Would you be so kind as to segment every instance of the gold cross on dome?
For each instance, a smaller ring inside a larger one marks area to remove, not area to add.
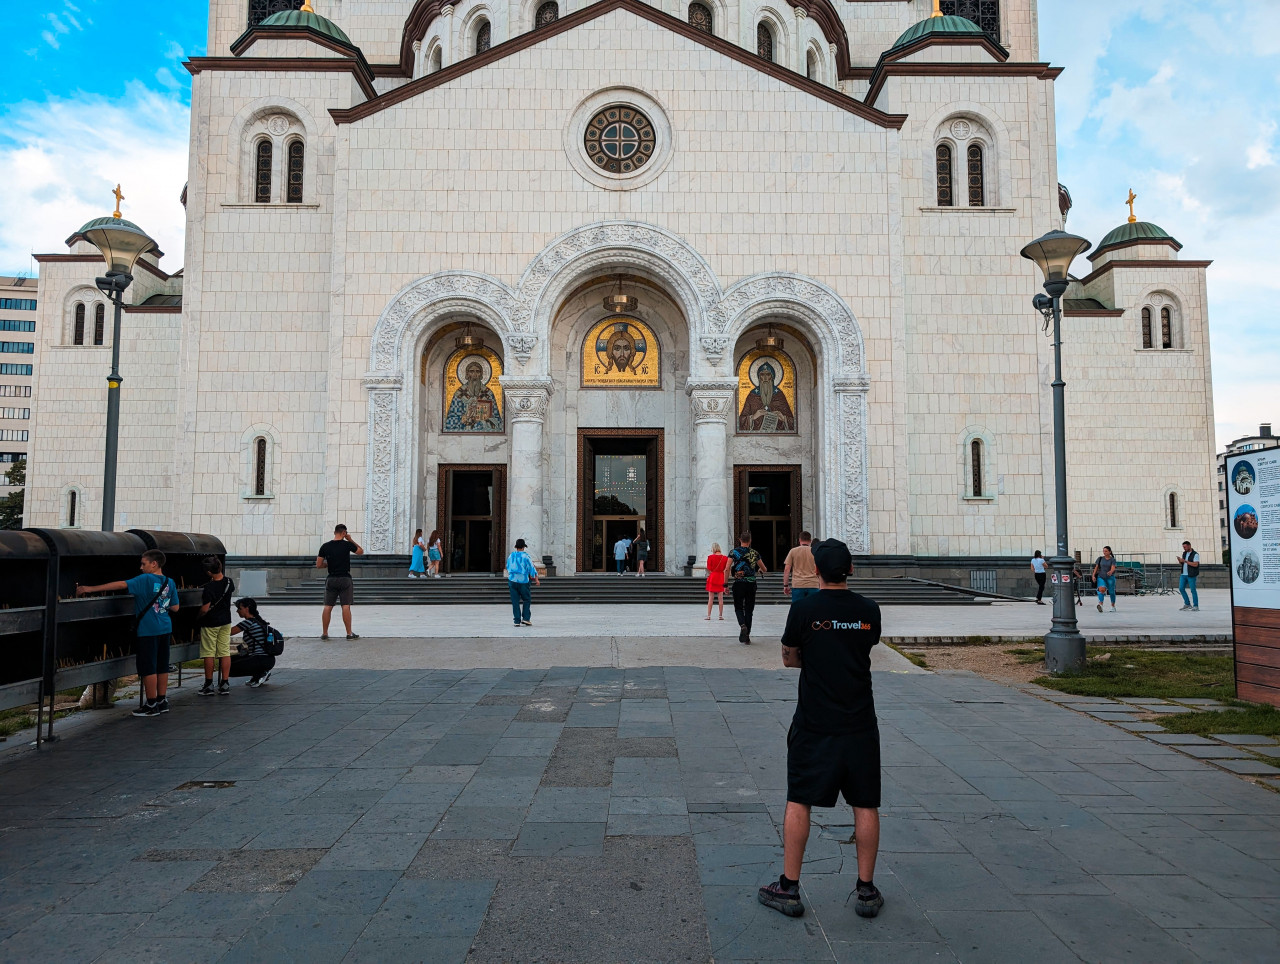
[[[940,8],[940,0],[934,0],[933,7],[933,11],[930,18],[942,17],[943,15]]]
[[[120,202],[126,198],[121,191],[121,187],[118,183],[113,192],[112,192],[116,200],[116,206],[112,216],[118,219],[122,217],[120,206]]]
[[[1129,207],[1129,212],[1128,223],[1135,223],[1137,219],[1134,213],[1133,206],[1134,202],[1138,196],[1129,188],[1128,197],[1126,201]]]

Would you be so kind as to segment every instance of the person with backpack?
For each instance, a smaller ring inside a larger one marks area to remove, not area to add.
[[[757,590],[757,575],[766,573],[767,569],[758,552],[751,547],[752,536],[748,530],[739,535],[739,545],[729,552],[729,568],[734,580],[732,588],[733,603],[736,617],[740,627],[739,641],[750,646],[750,634]]]
[[[248,685],[255,688],[267,682],[275,665],[276,658],[282,651],[284,638],[259,615],[256,599],[246,597],[236,601],[237,613],[241,621],[229,631],[232,635],[243,635],[243,641],[238,647],[238,655],[230,659],[230,677],[250,677]]]
[[[204,662],[204,684],[198,692],[200,696],[230,695],[229,675],[231,659],[230,648],[231,603],[235,582],[224,576],[221,562],[212,556],[202,563],[211,580],[203,587],[202,605],[199,616],[200,636],[200,654]],[[215,663],[220,663],[221,679],[215,692],[214,681]]]
[[[92,593],[127,590],[134,598],[134,630],[136,637],[136,669],[143,686],[144,702],[132,712],[134,717],[153,717],[169,711],[167,696],[168,671],[172,630],[171,614],[179,612],[178,589],[173,579],[165,576],[162,570],[167,558],[160,550],[148,550],[142,554],[140,566],[141,574],[125,581],[117,581],[95,586],[76,586],[76,595],[81,596]]]
[[[1179,581],[1179,590],[1184,601],[1183,611],[1199,611],[1198,598],[1196,582],[1200,565],[1198,553],[1193,549],[1190,541],[1183,541],[1182,546],[1183,552],[1179,559],[1182,568]],[[1187,592],[1190,588],[1190,599]]]

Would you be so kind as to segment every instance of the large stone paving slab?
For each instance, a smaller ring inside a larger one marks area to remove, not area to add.
[[[10,751],[0,758],[0,962],[213,961],[546,962],[643,961],[1271,961],[1280,942],[1280,796],[1205,762],[1028,693],[967,676],[876,674],[884,765],[881,851],[876,876],[888,902],[877,920],[857,919],[847,901],[857,879],[851,812],[817,809],[802,880],[807,915],[789,920],[757,904],[754,889],[780,873],[786,727],[794,707],[795,676],[783,670],[603,666],[468,670],[281,670],[269,686],[210,701],[179,695],[169,715],[143,721],[116,714],[65,728],[63,741],[39,751]]]

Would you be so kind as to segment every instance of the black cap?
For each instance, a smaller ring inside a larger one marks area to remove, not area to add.
[[[846,580],[852,568],[852,557],[846,544],[836,539],[828,539],[811,545],[811,551],[819,574],[825,582],[841,582]]]
[[[515,547],[517,549],[522,549],[526,548],[526,542],[521,538],[516,540]]]

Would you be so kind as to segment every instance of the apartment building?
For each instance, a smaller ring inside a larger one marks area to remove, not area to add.
[[[9,484],[8,474],[14,463],[27,455],[31,421],[33,372],[37,307],[36,297],[38,282],[36,278],[0,276],[0,497],[15,491]]]

